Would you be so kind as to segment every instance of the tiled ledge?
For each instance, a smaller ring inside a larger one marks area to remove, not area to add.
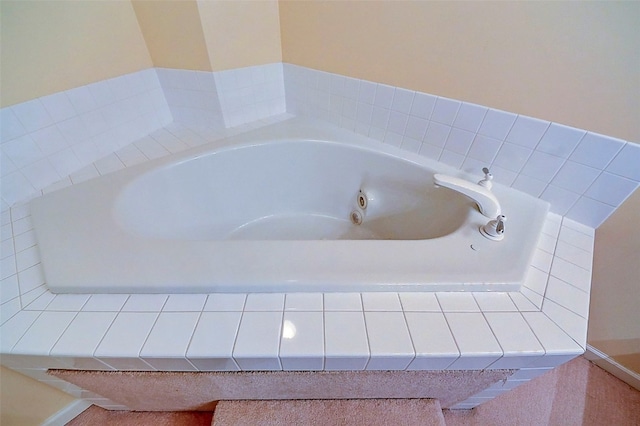
[[[2,216],[2,318],[0,351],[3,365],[108,408],[123,408],[65,382],[53,379],[44,372],[47,368],[156,371],[325,370],[416,370],[520,369],[505,383],[501,382],[455,407],[471,408],[585,352],[594,229],[554,214],[549,214],[527,280],[520,292],[500,293],[356,293],[125,295],[53,295],[46,289],[27,205],[20,205]],[[150,159],[269,123],[272,119],[236,129],[197,132],[175,124],[161,129],[57,184],[57,188]]]

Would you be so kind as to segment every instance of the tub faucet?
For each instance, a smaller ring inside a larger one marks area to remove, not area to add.
[[[501,214],[501,208],[499,202],[495,196],[491,191],[491,184],[492,176],[488,169],[484,168],[485,178],[477,183],[470,182],[466,180],[446,175],[438,174],[433,174],[434,184],[438,187],[445,187],[458,192],[472,199],[477,205],[482,214],[489,218],[494,219]]]

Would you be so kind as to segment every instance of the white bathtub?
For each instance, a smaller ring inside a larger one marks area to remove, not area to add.
[[[201,293],[224,292],[283,292],[517,290],[527,272],[549,204],[507,187],[495,184],[493,190],[508,218],[504,241],[486,240],[478,230],[488,219],[480,214],[473,201],[449,189],[433,187],[434,172],[461,176],[460,172],[428,159],[324,124],[293,119],[134,167],[40,197],[32,202],[31,210],[47,285],[54,293]],[[357,195],[361,189],[367,197],[367,209],[357,210]],[[350,221],[353,210],[364,214],[360,226]],[[480,174],[466,177],[478,181]]]

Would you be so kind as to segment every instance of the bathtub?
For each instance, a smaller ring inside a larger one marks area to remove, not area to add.
[[[423,157],[328,125],[296,118],[195,148],[50,193],[32,201],[31,212],[47,285],[53,293],[153,293],[422,291],[518,291],[529,266],[549,207],[548,203],[496,183],[492,189],[508,218],[504,240],[497,242],[483,237],[478,229],[488,222],[471,199],[447,188],[437,188],[432,181],[435,172],[478,180],[482,173],[472,176]]]

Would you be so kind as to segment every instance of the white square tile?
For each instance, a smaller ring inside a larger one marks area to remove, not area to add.
[[[449,134],[447,141],[445,145],[445,149],[456,153],[462,155],[466,155],[469,150],[474,139],[475,134],[471,132],[464,130],[458,129],[454,127]]]
[[[76,312],[80,311],[89,299],[90,295],[82,294],[58,294],[54,299],[46,308],[47,311],[65,311]]]
[[[97,294],[91,296],[87,302],[82,308],[82,311],[105,312],[117,312],[121,310],[129,296],[125,294]]]
[[[408,119],[404,135],[411,138],[421,141],[424,139],[429,123],[428,120],[410,115]]]
[[[551,182],[554,185],[571,191],[575,193],[582,194],[596,179],[600,175],[601,171],[581,164],[570,161],[567,161],[561,168]]]
[[[582,348],[586,348],[587,326],[587,321],[582,317],[550,300],[546,299],[543,304],[542,311],[545,314],[556,324],[563,330]]]
[[[233,349],[239,326],[241,317],[241,312],[204,312],[201,316],[194,332],[186,354],[192,364],[201,371],[221,371],[238,370],[237,366],[233,360],[232,355]]]
[[[458,111],[461,105],[461,102],[450,99],[438,97],[435,104],[430,120],[451,126],[454,122]]]
[[[350,99],[356,100],[358,95],[359,89],[360,80],[354,78],[344,77],[344,83],[343,96]]]
[[[411,115],[422,119],[429,120],[433,111],[437,97],[423,93],[417,92],[414,97],[414,98],[410,112]]]
[[[487,312],[485,316],[504,353],[504,357],[529,356],[540,356],[544,354],[544,349],[540,344],[534,333],[519,312]]]
[[[590,271],[592,267],[592,263],[593,257],[592,253],[571,245],[563,241],[559,241],[557,245],[556,252],[556,256],[567,261],[572,263],[586,270]]]
[[[424,142],[437,147],[443,148],[446,144],[448,136],[451,131],[451,127],[446,125],[435,122],[430,122],[430,123],[424,138]]]
[[[369,370],[404,370],[414,358],[415,354],[404,316],[402,312],[365,312],[365,317],[367,332],[371,353],[371,357],[366,369]]]
[[[518,310],[507,293],[499,292],[474,292],[473,295],[480,308],[484,312],[508,312],[512,311],[514,312]]]
[[[486,114],[480,127],[477,133],[499,140],[505,140],[518,115],[494,109],[489,109]]]
[[[56,125],[68,143],[72,146],[86,141],[90,136],[89,130],[87,129],[85,124],[83,120],[79,116],[75,116],[65,120],[57,123]]]
[[[2,154],[7,156],[13,163],[16,167],[20,168],[33,163],[43,158],[44,154],[37,144],[35,142],[30,135],[25,135],[2,144]]]
[[[521,287],[520,292],[524,297],[528,300],[539,310],[541,309],[544,299],[543,296],[533,291],[526,287]]]
[[[555,247],[557,243],[557,233],[555,237],[542,233],[539,237],[538,243],[537,244],[537,248],[542,250],[548,253],[553,254],[555,251]]]
[[[514,172],[519,172],[525,164],[533,152],[531,149],[513,144],[509,143],[504,143],[500,148],[493,163],[495,165]]]
[[[185,358],[188,346],[196,326],[200,314],[195,312],[162,312],[158,317],[141,350],[140,357],[156,368],[160,367],[156,364],[156,359],[180,358]],[[187,371],[192,369],[187,366]]]
[[[633,143],[627,143],[618,153],[614,159],[608,165],[605,170],[612,173],[631,179],[635,181],[640,181],[640,167],[637,166],[640,164],[640,145]]]
[[[377,292],[370,293],[362,293],[362,300],[365,311],[402,311],[402,307],[397,293]]]
[[[134,144],[147,158],[152,159],[159,158],[168,155],[169,151],[151,137],[144,137],[134,142]]]
[[[165,294],[133,294],[128,299],[122,309],[123,312],[157,312],[161,311],[169,296]]]
[[[550,271],[553,258],[551,254],[541,249],[537,248],[535,249],[531,265],[540,270],[546,273]]]
[[[463,154],[455,153],[451,151],[444,149],[438,161],[457,169],[461,168],[465,160],[465,156]]]
[[[24,302],[25,295],[23,294],[21,298],[23,299],[24,310],[40,311],[45,310],[46,306],[54,299],[56,295],[47,290],[39,295],[39,296],[28,303]]]
[[[84,114],[84,113],[95,110],[97,108],[97,104],[93,97],[91,92],[88,86],[81,86],[65,91],[66,95],[78,115]]]
[[[49,126],[55,122],[53,120],[39,99],[35,99],[33,100],[17,104],[16,104],[11,107],[14,113],[24,127],[27,132],[32,132],[45,127]]]
[[[483,354],[501,356],[502,352],[496,339],[483,314],[479,313],[469,313],[451,312],[444,314],[460,351],[461,355],[478,354]]]
[[[330,311],[362,311],[363,309],[361,294],[359,293],[324,293],[324,308],[325,312]]]
[[[555,257],[552,265],[551,276],[558,278],[585,292],[589,292],[591,281],[591,272],[565,260],[558,257]]]
[[[13,348],[12,352],[20,354],[26,354],[37,355],[48,354],[57,341],[76,315],[76,312],[43,312],[17,343]],[[10,323],[8,321],[5,326]]]
[[[547,130],[537,146],[536,150],[560,157],[564,158],[568,158],[583,137],[585,136],[586,132],[582,130],[562,125],[556,123],[552,123]]]
[[[401,148],[402,149],[409,152],[415,153],[419,153],[422,146],[421,142],[415,139],[411,138],[405,136],[402,141]]]
[[[358,103],[357,106],[356,116],[355,118],[357,122],[369,126],[372,122],[373,106],[368,104],[362,103]]]
[[[282,369],[278,356],[279,352],[280,336],[282,324],[282,312],[244,312],[241,321],[233,352],[233,358],[242,370],[263,370],[265,371]]]
[[[427,311],[436,312],[441,312],[441,309],[437,299],[435,293],[421,292],[408,292],[399,294],[404,312],[416,311],[427,312]]]
[[[363,370],[369,359],[369,348],[367,334],[364,319],[364,314],[361,312],[324,312],[325,354],[325,370]]]
[[[61,177],[56,170],[46,158],[26,166],[21,169],[21,173],[26,177],[33,186],[33,187],[38,189],[47,187],[53,183],[59,181]]]
[[[562,226],[559,236],[559,240],[580,248],[587,251],[592,252],[593,249],[594,237],[586,234],[582,232],[571,228],[567,226]]]
[[[122,312],[119,313],[96,350],[94,356],[103,360],[115,368],[119,368],[108,361],[107,358],[138,358],[141,349],[158,316],[158,313],[132,312]]]
[[[593,183],[588,189],[585,194],[588,197],[615,207],[621,205],[626,199],[630,195],[638,188],[638,182],[605,172],[603,172]]]
[[[523,312],[523,316],[544,348],[547,355],[577,354],[582,352],[582,348],[566,333],[562,330],[542,312]]]
[[[427,313],[409,312],[405,314],[408,327],[416,353],[416,357],[409,366],[407,370],[436,370],[445,369],[450,365],[458,358],[460,354],[447,323],[442,313]]]
[[[283,370],[323,370],[324,346],[324,337],[323,312],[285,312],[283,320],[283,329],[281,334],[280,351],[279,355]]]
[[[243,311],[246,299],[246,294],[234,294],[217,293],[215,294],[210,294],[203,309],[205,311]]]
[[[564,164],[565,160],[562,158],[538,151],[534,151],[523,168],[521,173],[527,176],[549,183]]]
[[[24,334],[35,321],[41,313],[41,312],[22,310],[4,322],[0,328],[0,335],[3,337],[0,340],[0,348],[3,354],[9,353],[16,343],[22,338]],[[3,358],[3,364],[5,364],[4,360]]]
[[[461,105],[454,122],[453,127],[469,131],[475,134],[479,129],[488,110],[487,108],[482,106],[463,102]]]
[[[4,304],[9,301],[20,296],[20,292],[17,277],[17,275],[13,275],[3,279],[0,283],[0,303]],[[18,299],[18,305],[20,302]]]
[[[202,311],[208,296],[205,294],[171,294],[162,309],[165,312],[198,312]]]
[[[285,311],[323,311],[323,293],[291,293],[286,295],[285,300]]]
[[[480,309],[473,296],[472,293],[460,292],[437,292],[436,295],[443,312],[480,312]]]
[[[252,293],[247,295],[247,299],[244,308],[245,312],[252,311],[282,311],[284,308],[284,301],[285,295],[277,293]]]
[[[468,153],[469,157],[482,161],[488,165],[492,163],[502,145],[501,141],[482,135],[476,135]]]
[[[86,86],[91,94],[97,108],[100,108],[110,104],[116,101],[115,97],[108,82],[104,80],[94,83],[90,84]]]
[[[44,284],[45,280],[41,265],[39,263],[36,265],[28,268],[24,270],[18,272],[18,277],[20,288],[22,294],[26,293]]]
[[[548,278],[548,274],[534,267],[530,266],[527,273],[523,286],[539,294],[540,295],[544,295],[546,288]]]
[[[0,108],[0,140],[3,144],[8,141],[19,137],[25,135],[27,131],[18,118],[11,107]]]
[[[517,307],[520,312],[537,312],[541,309],[535,305],[520,292],[510,292],[509,295],[514,303]]]
[[[409,114],[411,109],[414,96],[415,92],[408,90],[400,88],[395,88],[394,95],[391,107],[392,111],[395,111],[404,114]]]
[[[586,319],[588,317],[589,305],[589,293],[581,290],[567,283],[552,276],[549,281],[545,295],[546,299],[551,300]]]
[[[374,101],[374,105],[382,108],[391,109],[394,93],[394,87],[382,84],[378,84],[376,88],[376,92]]]
[[[535,178],[520,174],[515,180],[512,185],[512,187],[519,190],[531,195],[535,197],[539,197],[543,192],[547,186],[548,183]]]
[[[580,195],[574,192],[549,184],[540,196],[540,198],[551,203],[550,211],[562,215],[566,214],[569,210],[576,202],[580,197]]]
[[[30,134],[31,138],[38,146],[44,155],[48,156],[64,149],[68,147],[68,143],[62,134],[55,125],[53,125],[41,129]]]
[[[599,169],[604,169],[620,150],[624,146],[625,142],[621,140],[588,132],[580,142],[569,158],[573,161]]]
[[[80,312],[74,319],[51,350],[50,355],[58,357],[79,357],[83,356],[87,357],[91,357],[102,339],[116,317],[116,313],[112,312]]]
[[[401,136],[404,135],[409,116],[406,114],[391,110],[390,112],[389,119],[387,126],[387,132],[392,132],[397,134]]]
[[[507,136],[506,141],[518,145],[532,149],[537,145],[551,123],[546,121],[536,119],[524,116],[518,116]]]

